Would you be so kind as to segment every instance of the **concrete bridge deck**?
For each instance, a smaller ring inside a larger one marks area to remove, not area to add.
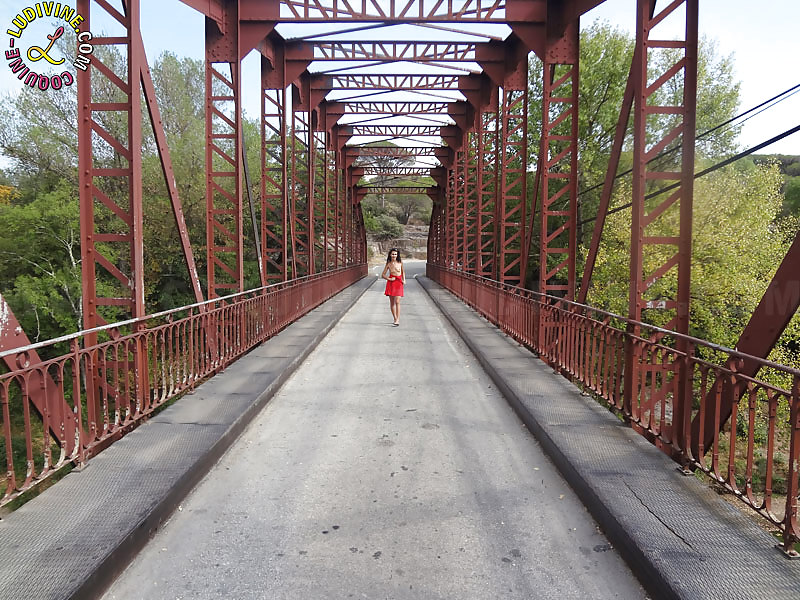
[[[5,598],[168,598],[718,598],[800,598],[800,563],[782,558],[769,535],[693,479],[681,476],[666,457],[431,281],[409,278],[400,327],[393,329],[382,287],[371,275],[314,311],[150,421],[0,523],[0,597]],[[424,263],[407,263],[408,274],[423,273]]]

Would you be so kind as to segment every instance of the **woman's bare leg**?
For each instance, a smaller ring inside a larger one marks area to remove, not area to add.
[[[393,317],[393,321],[396,323],[397,322],[396,305],[396,297],[392,296],[389,297],[390,303],[390,309]]]
[[[395,300],[395,310],[394,312],[395,316],[395,323],[399,323],[400,313],[400,298],[399,296],[394,298]]]

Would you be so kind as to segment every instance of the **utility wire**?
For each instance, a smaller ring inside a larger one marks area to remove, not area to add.
[[[737,120],[771,103],[779,98],[782,98],[765,109],[774,106],[790,97],[800,90],[800,83],[753,107],[702,133],[696,136],[695,141],[699,140],[717,130],[728,125]],[[678,150],[681,146],[676,146],[672,148],[664,151],[651,159],[648,163],[656,160]],[[605,183],[600,183],[589,188],[584,189],[577,194],[577,198],[588,192],[596,189],[602,187]],[[633,169],[629,169],[616,175],[614,179],[617,179],[631,173]],[[757,115],[751,115],[747,120]]]
[[[776,136],[749,149],[733,156],[710,167],[694,174],[694,180],[721,168],[780,140],[799,131],[800,131],[800,124]],[[666,192],[674,189],[680,186],[679,182],[647,195],[644,199],[647,200]],[[605,214],[609,215],[633,206],[632,202],[610,210]],[[598,217],[594,216],[579,222],[579,226],[592,221]]]

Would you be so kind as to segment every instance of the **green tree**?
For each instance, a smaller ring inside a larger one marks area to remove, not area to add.
[[[787,177],[784,189],[784,203],[783,208],[784,214],[800,217],[800,176],[794,177]]]
[[[690,334],[726,346],[734,345],[786,252],[797,223],[794,219],[781,218],[782,196],[780,192],[781,176],[776,165],[762,165],[755,169],[741,170],[730,166],[695,181],[694,200]],[[631,215],[627,209],[610,215],[607,221],[588,299],[591,304],[621,314],[627,314]],[[677,216],[674,210],[657,222],[648,233],[657,236],[674,229]],[[676,297],[675,278],[663,278],[651,289],[665,297]],[[666,254],[652,252],[645,257],[645,270],[650,273],[667,259]],[[628,202],[630,187],[625,185],[614,196],[617,205]],[[645,320],[658,324],[665,322],[664,314],[649,310]]]
[[[62,185],[54,191],[39,195],[29,202],[0,205],[0,228],[4,233],[0,238],[0,289],[32,342],[56,337],[79,330],[82,323],[79,213],[76,201],[68,185]]]

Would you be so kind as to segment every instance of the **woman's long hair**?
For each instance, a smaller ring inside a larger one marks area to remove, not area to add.
[[[396,248],[391,248],[388,253],[387,256],[387,263],[391,262],[391,253],[396,251],[397,255],[397,259],[396,257],[397,262],[402,262],[399,250]]]

